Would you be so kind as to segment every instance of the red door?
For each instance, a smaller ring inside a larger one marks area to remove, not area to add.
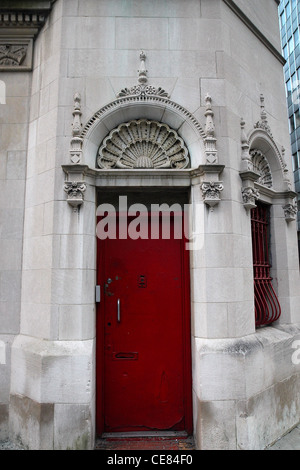
[[[171,239],[151,239],[149,230],[149,239],[109,239],[99,242],[99,271],[103,293],[98,315],[97,375],[98,379],[97,402],[97,422],[98,432],[167,430],[192,432],[191,403],[190,331],[188,260],[188,252],[184,250],[184,240],[174,238],[171,226]]]

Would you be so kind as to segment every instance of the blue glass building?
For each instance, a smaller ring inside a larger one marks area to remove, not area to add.
[[[281,0],[279,7],[279,17],[282,49],[283,55],[286,61],[284,68],[284,75],[286,86],[288,113],[291,142],[293,170],[296,190],[298,194],[298,209],[300,209],[300,93],[300,52],[299,35],[300,13],[300,0]],[[298,210],[298,244],[300,253],[300,213]]]

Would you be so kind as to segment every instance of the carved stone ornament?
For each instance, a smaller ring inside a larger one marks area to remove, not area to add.
[[[283,207],[286,221],[289,222],[296,220],[298,210],[297,206],[297,202],[293,201],[295,202],[287,204]]]
[[[260,196],[259,192],[255,189],[252,187],[244,187],[246,188],[242,188],[242,194],[244,207],[248,210],[252,209],[256,207],[256,200],[258,200]]]
[[[205,114],[206,118],[206,123],[205,128],[206,136],[204,140],[205,145],[206,161],[207,164],[218,164],[218,157],[216,145],[215,130],[214,119],[213,121],[214,114],[212,110],[212,98],[207,93],[206,100],[206,110]]]
[[[252,149],[250,152],[251,157],[252,161],[253,167],[254,172],[257,172],[260,176],[256,183],[258,183],[269,188],[272,188],[273,184],[272,174],[271,171],[270,166],[265,156],[260,150],[256,149]]]
[[[98,152],[97,163],[100,169],[158,169],[162,168],[177,169],[183,169],[189,167],[190,161],[188,151],[183,141],[173,129],[170,129],[168,125],[154,121],[143,119],[139,120],[134,120],[120,125],[109,134],[104,140]]]
[[[153,86],[148,84],[147,71],[145,65],[146,56],[143,50],[140,54],[140,62],[141,60],[140,68],[138,71],[139,74],[138,79],[138,84],[132,87],[123,89],[117,94],[117,98],[129,96],[137,96],[142,97],[157,96],[164,97],[168,98],[169,96],[165,90],[160,87],[157,88]]]
[[[241,153],[242,166],[241,170],[244,171],[252,171],[253,169],[253,165],[249,151],[249,145],[245,130],[245,122],[243,118],[242,117],[240,122],[241,128],[241,141],[242,155]]]
[[[82,152],[82,144],[83,140],[80,136],[82,130],[81,115],[82,115],[81,108],[81,97],[79,93],[74,94],[74,106],[73,115],[72,132],[72,136],[70,150],[70,159],[73,164],[78,164],[81,162]]]
[[[292,185],[290,177],[289,170],[286,163],[285,162],[285,149],[282,145],[281,151],[283,166],[282,164],[283,172],[283,179],[285,187],[286,190],[288,191],[292,190]]]
[[[27,47],[29,46],[20,45],[16,45],[10,44],[6,45],[0,44],[0,66],[12,66],[17,67],[21,65],[25,58],[27,51]]]
[[[15,72],[27,72],[32,70],[33,64],[33,42],[34,40],[45,23],[54,2],[45,0],[33,1],[24,1],[2,0],[0,3],[0,72],[4,71]]]
[[[262,129],[268,133],[271,138],[273,138],[270,126],[269,125],[267,119],[267,115],[265,109],[264,101],[264,97],[261,93],[260,97],[261,107],[261,120],[257,122],[254,126],[254,128],[258,129]]]
[[[36,34],[42,27],[45,23],[47,17],[50,11],[52,6],[48,4],[52,3],[54,2],[39,2],[39,12],[37,12],[37,8],[34,6],[34,2],[29,2],[25,1],[21,2],[16,2],[10,1],[5,3],[11,3],[10,7],[5,6],[0,4],[0,28],[7,28],[8,32],[11,29],[16,30],[20,29],[24,30],[33,31],[32,34]],[[18,9],[18,6],[14,7],[14,4],[18,4],[22,3],[22,7]]]
[[[77,211],[79,206],[82,205],[84,199],[84,195],[83,194],[86,190],[86,183],[82,182],[65,182],[64,186],[64,190],[67,194],[67,201],[73,208],[75,212]]]
[[[210,181],[212,182],[203,182],[201,185],[201,189],[203,196],[204,202],[213,210],[215,206],[219,203],[221,199],[220,196],[221,191],[223,191],[224,187],[222,183],[220,182],[216,182]]]
[[[18,72],[27,71],[31,70],[32,64],[32,60],[33,40],[29,37],[18,36],[6,37],[0,35],[0,71],[7,71]]]

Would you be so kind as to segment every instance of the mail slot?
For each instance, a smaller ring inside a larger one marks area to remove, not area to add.
[[[138,353],[136,352],[113,352],[112,357],[113,355],[113,360],[137,360],[138,358]]]

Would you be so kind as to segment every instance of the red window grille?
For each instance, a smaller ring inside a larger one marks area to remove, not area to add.
[[[258,203],[256,208],[251,211],[252,242],[253,256],[254,282],[255,314],[256,326],[261,326],[270,324],[278,320],[281,314],[281,308],[272,284],[272,278],[270,275],[270,252],[269,248],[270,222],[270,208],[264,204]]]

